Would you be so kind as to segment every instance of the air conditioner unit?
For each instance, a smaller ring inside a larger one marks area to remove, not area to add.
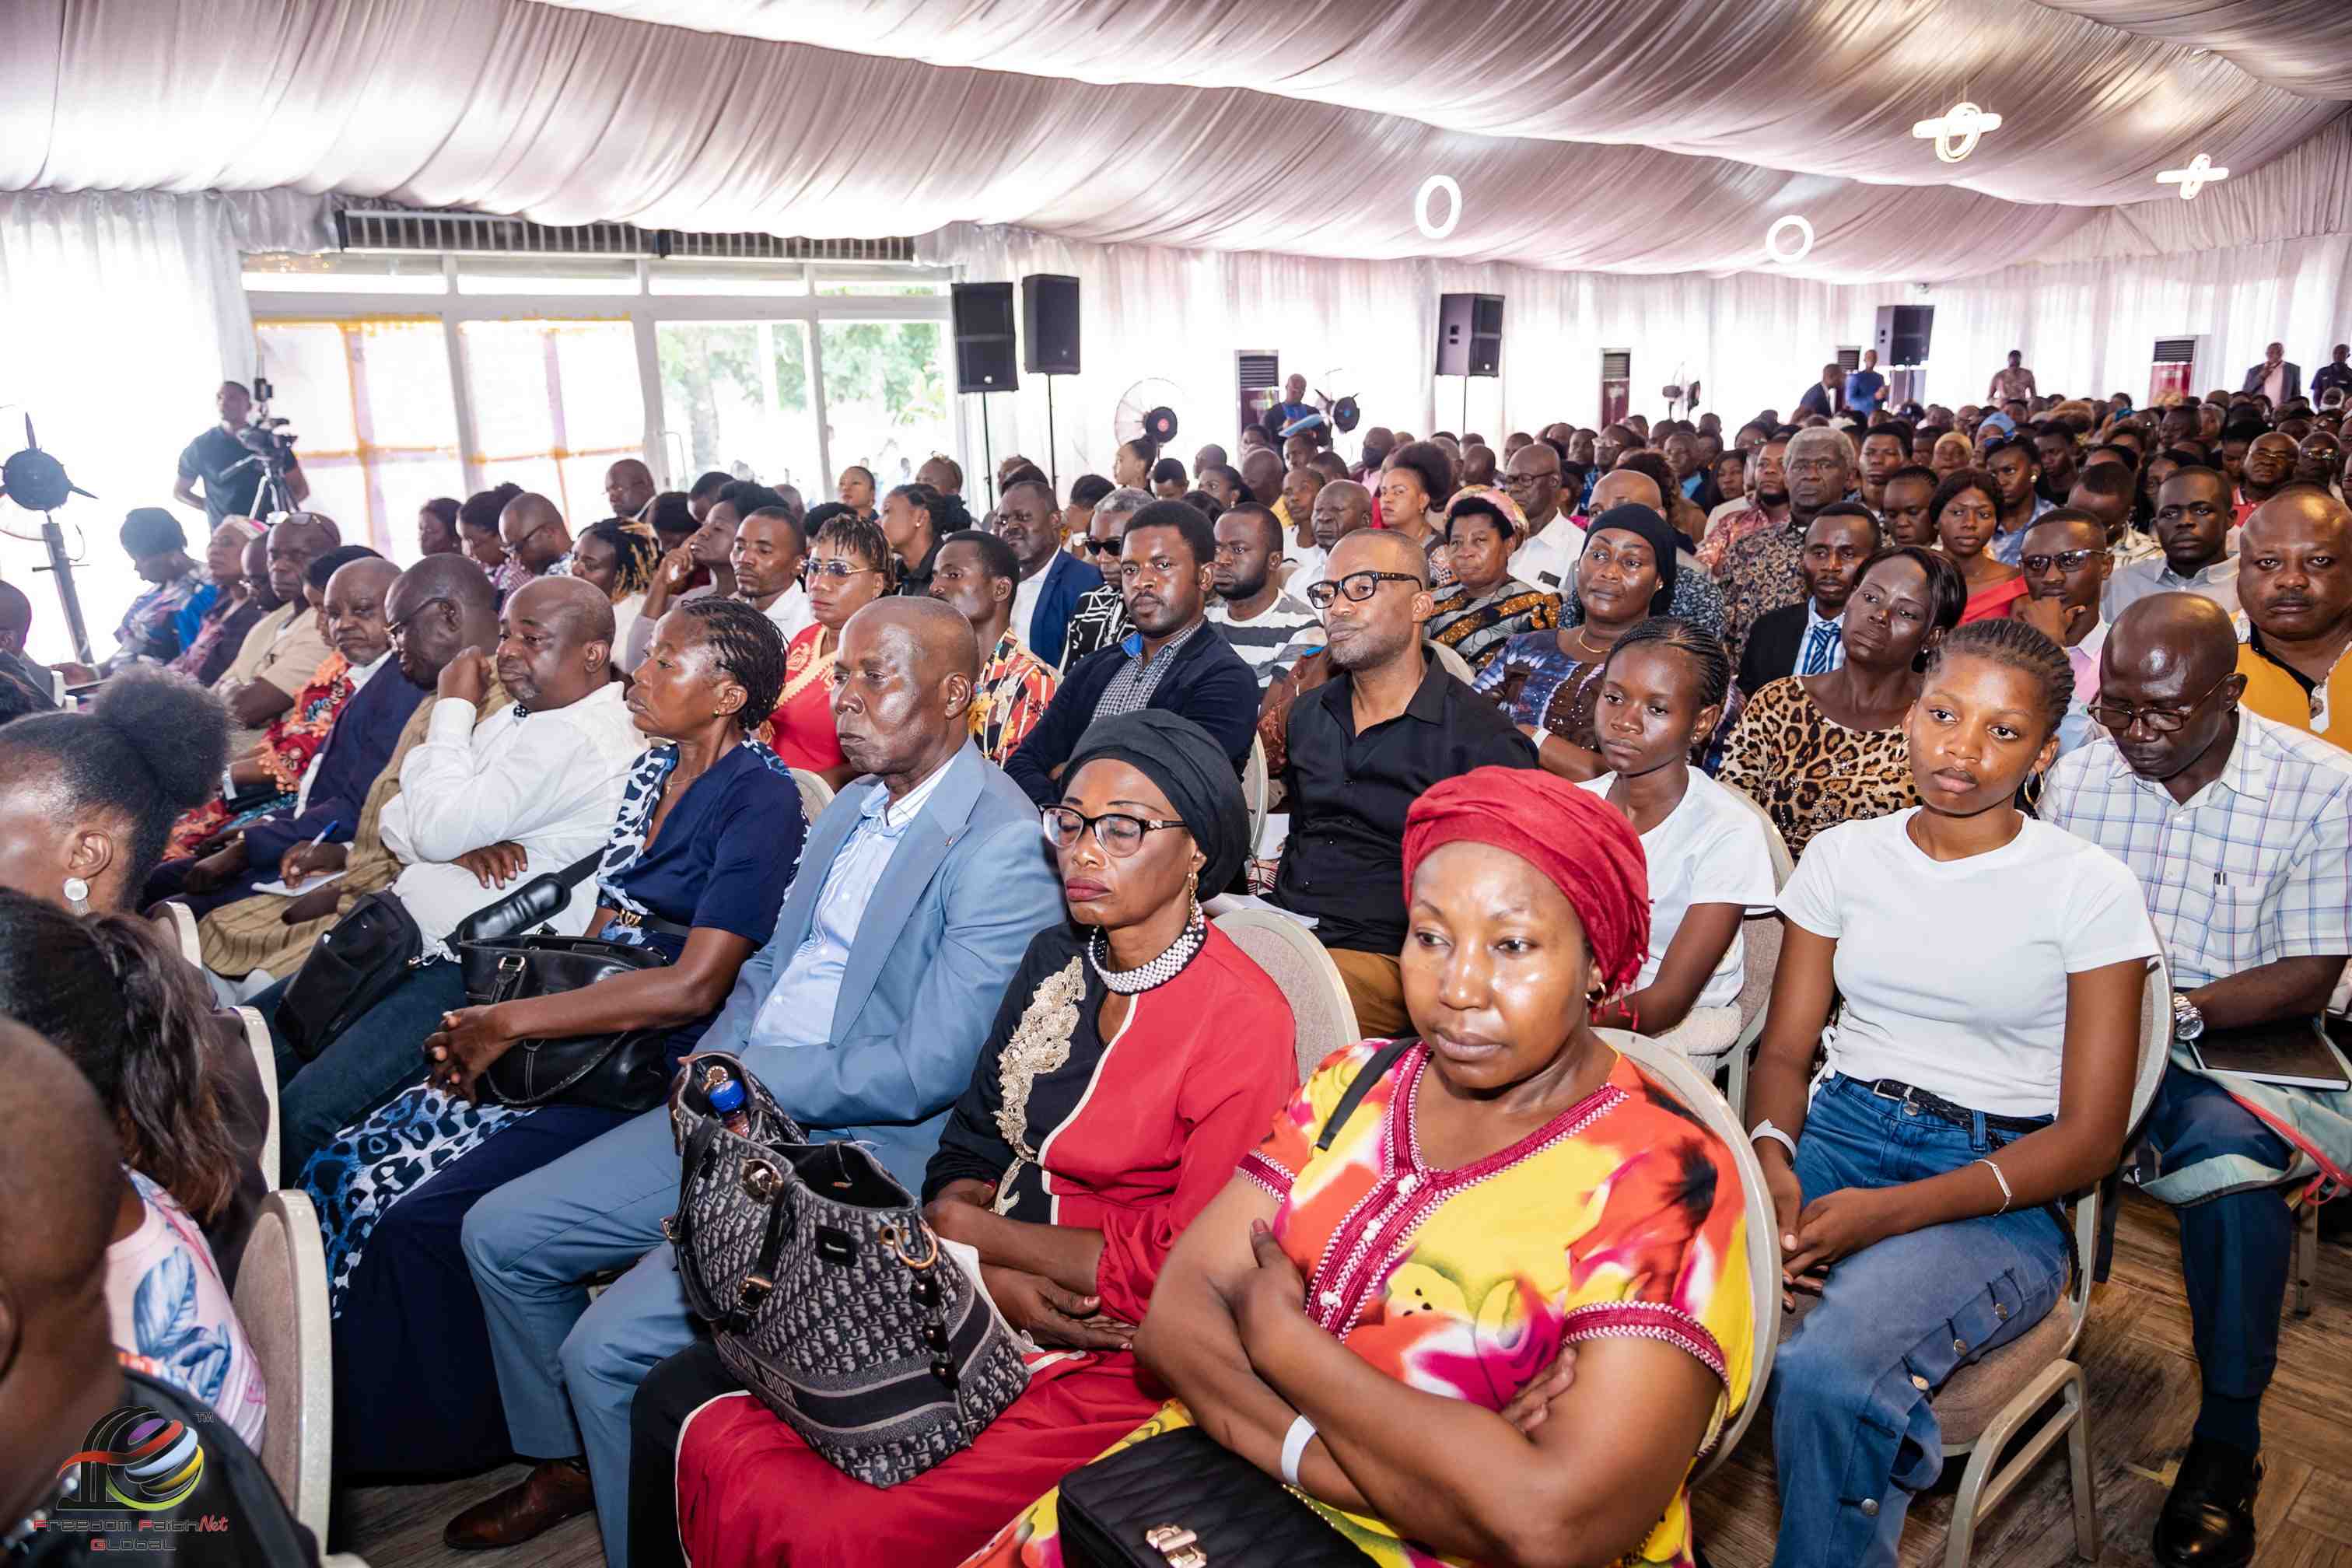
[[[1237,409],[1236,431],[1261,424],[1265,415],[1279,402],[1282,384],[1279,354],[1273,351],[1235,351]]]
[[[2213,368],[2210,334],[2182,334],[2158,337],[2153,344],[2148,393],[2145,407],[2159,407],[2173,395],[2193,404],[2202,396],[2200,388],[2210,382]]]
[[[1603,349],[1601,353],[1600,426],[1621,422],[1627,416],[1630,405],[1630,350]]]

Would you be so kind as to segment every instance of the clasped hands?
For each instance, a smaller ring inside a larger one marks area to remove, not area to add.
[[[986,1262],[985,1244],[996,1190],[992,1184],[969,1179],[950,1183],[925,1208],[925,1219],[940,1237],[981,1248],[982,1285],[1006,1321],[1046,1348],[1116,1351],[1130,1350],[1137,1327],[1105,1311],[1100,1297],[1074,1291],[1044,1276],[1013,1267]]]
[[[1793,1310],[1796,1293],[1820,1295],[1831,1265],[1902,1230],[1886,1189],[1841,1188],[1807,1204],[1785,1151],[1759,1142],[1757,1150],[1775,1212],[1783,1257],[1783,1309]]]

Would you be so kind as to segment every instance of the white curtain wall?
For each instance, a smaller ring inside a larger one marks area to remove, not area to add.
[[[111,630],[141,587],[117,542],[123,515],[134,506],[164,506],[183,521],[194,556],[203,555],[205,516],[171,500],[178,451],[215,419],[211,397],[223,377],[249,378],[254,362],[251,321],[239,279],[242,249],[319,249],[333,239],[323,200],[291,193],[163,194],[0,195],[0,319],[9,323],[8,353],[0,359],[0,456],[18,449],[28,414],[41,443],[97,500],[75,497],[57,514],[70,549],[79,545],[75,579],[96,653],[111,650]],[[24,591],[34,605],[30,651],[43,660],[68,658],[71,641],[38,544],[39,517],[0,500],[0,574]]]

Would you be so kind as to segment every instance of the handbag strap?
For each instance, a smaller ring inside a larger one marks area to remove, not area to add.
[[[1316,1140],[1315,1148],[1319,1151],[1328,1151],[1333,1140],[1372,1089],[1384,1079],[1398,1060],[1419,1041],[1409,1037],[1391,1041],[1377,1051],[1343,1093]]]

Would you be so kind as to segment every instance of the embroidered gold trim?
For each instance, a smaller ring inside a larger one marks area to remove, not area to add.
[[[1086,990],[1082,958],[1076,958],[1040,984],[1000,1057],[1001,1103],[994,1116],[999,1132],[1014,1152],[1014,1160],[998,1180],[997,1213],[1008,1211],[1015,1175],[1024,1163],[1035,1163],[1038,1154],[1026,1142],[1028,1104],[1035,1078],[1060,1068],[1067,1060]]]

